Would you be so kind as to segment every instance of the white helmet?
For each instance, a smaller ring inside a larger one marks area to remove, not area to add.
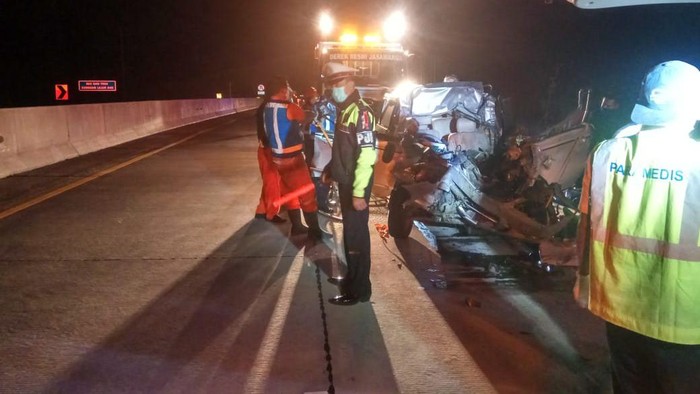
[[[696,67],[684,62],[675,60],[662,63],[656,66],[648,73],[643,82],[640,102],[635,105],[631,114],[631,119],[634,123],[655,126],[659,126],[680,121],[693,121],[698,119],[698,110],[700,103],[700,72]]]

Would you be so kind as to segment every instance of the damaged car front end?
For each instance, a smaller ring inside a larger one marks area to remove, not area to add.
[[[497,234],[538,249],[544,245],[547,249],[573,238],[578,210],[579,183],[591,145],[591,126],[586,122],[590,92],[581,90],[577,107],[561,122],[534,136],[527,136],[504,130],[500,99],[486,86],[478,82],[455,82],[423,85],[414,88],[407,96],[391,98],[385,103],[384,110],[395,111],[394,116],[382,116],[382,119],[394,119],[392,124],[382,125],[383,129],[402,136],[393,153],[395,183],[389,202],[389,232],[393,237],[404,238],[408,236],[416,220],[459,226],[468,234]],[[383,160],[393,159],[386,154]]]

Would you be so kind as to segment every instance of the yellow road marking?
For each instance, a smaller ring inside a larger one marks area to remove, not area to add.
[[[149,157],[175,146],[185,142],[213,129],[213,127],[201,131],[173,143],[136,157],[107,169],[103,170],[45,194],[25,202],[1,212],[0,213],[0,220],[38,204],[78,187],[101,177],[109,174]]]

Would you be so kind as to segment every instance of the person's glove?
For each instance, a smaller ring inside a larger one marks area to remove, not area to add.
[[[574,298],[578,305],[584,308],[588,308],[589,295],[590,291],[590,275],[581,275],[578,273],[575,275],[577,276],[575,284],[573,290],[573,294]]]

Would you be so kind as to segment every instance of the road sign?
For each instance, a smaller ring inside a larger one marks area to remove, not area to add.
[[[67,84],[55,84],[55,99],[58,100],[67,100],[69,99],[68,86]]]
[[[263,84],[259,84],[257,87],[259,97],[260,96],[264,96],[265,94],[265,86]]]
[[[116,80],[79,80],[78,89],[79,91],[96,92],[113,92],[117,91]]]

